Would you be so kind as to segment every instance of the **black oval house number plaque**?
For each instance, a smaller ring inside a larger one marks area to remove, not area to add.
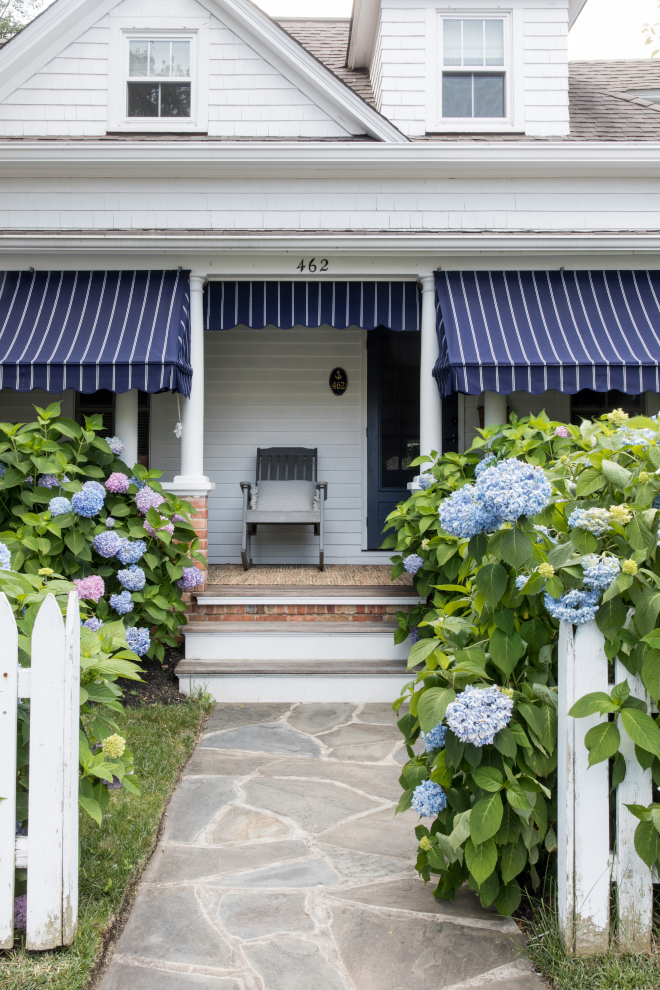
[[[344,369],[337,367],[331,373],[329,379],[329,384],[332,391],[336,396],[340,396],[344,394],[348,386],[348,380],[347,375]]]

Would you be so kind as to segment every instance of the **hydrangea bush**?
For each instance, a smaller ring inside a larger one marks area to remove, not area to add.
[[[102,427],[101,416],[87,417],[83,426],[60,416],[60,403],[53,403],[46,409],[36,407],[37,421],[27,424],[0,423],[0,540],[10,549],[12,569],[35,575],[43,568],[49,568],[76,584],[88,629],[100,629],[122,617],[128,634],[140,649],[140,654],[162,659],[166,647],[176,645],[175,635],[185,620],[182,592],[193,590],[203,578],[195,563],[204,562],[190,518],[191,505],[163,491],[158,481],[161,472],[121,462],[123,448],[120,438],[103,439],[96,434]]]
[[[660,510],[660,436],[658,423],[644,417],[629,419],[620,410],[579,427],[551,422],[544,414],[482,430],[469,452],[417,459],[432,480],[389,515],[388,525],[395,530],[384,542],[395,550],[393,577],[406,570],[427,603],[399,616],[398,643],[411,636],[409,667],[413,677],[395,704],[409,757],[400,779],[404,791],[398,811],[412,807],[424,819],[416,829],[419,846],[417,868],[426,881],[436,875],[436,896],[451,899],[466,880],[485,904],[509,915],[520,904],[520,880],[535,886],[556,850],[557,641],[560,622],[596,622],[605,637],[608,663],[618,658],[631,675],[639,675],[654,702],[660,701],[660,558],[657,547]],[[611,759],[613,788],[623,781],[626,765],[619,751],[623,732],[634,741],[638,759],[660,786],[660,728],[645,702],[632,697],[626,680],[608,694],[594,694],[580,700],[570,712],[576,718],[600,713],[604,720],[586,736],[590,764]],[[640,820],[636,840],[637,851],[648,865],[660,865],[660,803],[647,807],[628,806]]]

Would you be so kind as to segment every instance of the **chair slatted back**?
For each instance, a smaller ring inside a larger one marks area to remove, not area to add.
[[[257,460],[256,483],[260,481],[291,481],[298,480],[317,481],[317,448],[296,448],[274,447],[272,448],[258,448],[257,453]]]

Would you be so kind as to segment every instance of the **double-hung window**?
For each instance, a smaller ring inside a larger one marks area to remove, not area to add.
[[[442,119],[501,118],[507,117],[506,102],[506,81],[504,20],[500,18],[473,18],[467,19],[443,18],[442,43]]]
[[[191,42],[187,39],[155,39],[146,37],[142,39],[129,39],[128,77],[126,96],[126,114],[128,118],[191,118]]]

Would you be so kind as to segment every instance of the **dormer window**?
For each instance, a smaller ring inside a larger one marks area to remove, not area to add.
[[[129,47],[126,116],[130,118],[191,118],[191,42],[185,39],[145,39],[129,39]]]
[[[502,19],[471,18],[467,19],[443,18],[442,42],[442,119],[501,119],[507,116],[506,105],[506,78],[504,24]]]

